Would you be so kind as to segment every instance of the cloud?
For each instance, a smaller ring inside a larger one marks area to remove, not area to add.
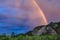
[[[17,2],[20,3],[21,5],[15,5],[16,4],[15,2],[17,1],[15,1],[14,2],[12,0],[7,1],[6,3],[2,3],[2,4],[0,4],[0,13],[1,15],[0,16],[2,17],[0,18],[0,27],[3,29],[3,28],[5,28],[5,32],[7,29],[9,30],[10,29],[10,32],[11,32],[11,29],[13,31],[15,30],[15,31],[18,32],[16,31],[18,29],[20,32],[24,32],[25,29],[26,31],[32,30],[35,26],[42,25],[42,24],[45,24],[45,21],[43,19],[40,13],[39,13],[39,10],[36,8],[36,6],[33,4],[32,0],[20,0],[20,2]],[[21,29],[19,30],[19,28]],[[4,32],[4,30],[3,31]],[[21,31],[20,30],[21,30]]]
[[[39,12],[38,11],[38,10],[34,5],[31,0],[25,0],[27,1],[21,0],[21,4],[20,8],[16,8],[14,6],[14,8],[9,6],[12,4],[8,4],[8,1],[7,4],[3,4],[1,5],[5,5],[1,8],[0,7],[0,12],[2,15],[6,15],[7,17],[7,19],[3,20],[1,20],[1,22],[5,22],[5,23],[18,25],[22,24],[26,24],[27,25],[28,24],[30,26],[31,21],[34,20],[40,17],[42,20],[40,20],[40,25],[41,24],[43,24],[41,21],[43,21],[43,19]],[[32,26],[34,24],[33,22]],[[6,5],[7,7],[4,6]],[[29,5],[28,3],[29,1]],[[10,2],[9,1],[9,3],[10,3]],[[23,2],[24,2],[24,3],[23,4]],[[15,6],[16,6],[16,5],[15,4]],[[36,20],[36,21],[37,21],[38,20]],[[30,22],[29,23],[29,21],[30,21]]]
[[[60,0],[36,0],[39,5],[43,11],[46,16],[46,17],[48,21],[48,22],[55,21],[60,21]]]
[[[0,13],[0,20],[4,19],[8,19],[7,18],[5,15],[1,15]]]

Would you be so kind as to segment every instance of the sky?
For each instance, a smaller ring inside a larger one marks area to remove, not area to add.
[[[60,0],[36,0],[39,5],[43,11],[49,23],[50,22],[52,21],[53,22],[60,22]]]
[[[37,8],[36,6],[33,2],[32,0],[0,0],[0,34],[3,33],[11,34],[9,33],[14,32],[17,34],[20,33],[26,33],[28,31],[33,29],[34,27],[42,25],[46,25],[46,22],[45,22],[43,17],[39,11],[40,7],[42,11],[45,16],[45,18],[48,23],[52,21],[54,22],[59,21],[60,21],[60,14],[59,16],[60,10],[60,0],[36,0],[37,5],[38,4]],[[8,31],[7,32],[7,30],[8,30]]]

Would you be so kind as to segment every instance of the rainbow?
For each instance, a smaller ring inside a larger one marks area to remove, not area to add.
[[[43,19],[44,20],[45,24],[48,24],[47,20],[43,12],[35,0],[32,0],[32,1],[37,8],[38,8],[39,12]],[[16,7],[20,7],[19,4],[20,6],[19,1],[19,0],[16,0]]]
[[[40,15],[42,16],[45,23],[46,24],[48,24],[47,20],[43,12],[36,2],[37,1],[33,0],[34,5],[38,8]]]
[[[20,6],[19,0],[16,0],[16,4],[15,4],[18,9]]]

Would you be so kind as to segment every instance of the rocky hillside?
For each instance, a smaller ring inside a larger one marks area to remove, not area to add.
[[[52,22],[47,25],[38,26],[36,27],[32,30],[26,33],[26,35],[30,35],[28,36],[35,35],[41,35],[48,34],[55,35],[60,34],[60,22]]]

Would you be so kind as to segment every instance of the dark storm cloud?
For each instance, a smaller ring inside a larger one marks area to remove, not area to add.
[[[25,33],[30,30],[31,29],[29,29],[26,27],[21,27],[23,26],[19,27],[14,25],[12,26],[13,25],[8,26],[4,26],[4,27],[0,25],[0,31],[1,29],[0,34],[5,33],[9,34],[10,36],[11,32],[15,32],[15,34],[24,33]],[[2,25],[4,25],[3,23]],[[6,23],[5,25],[7,25]]]
[[[0,22],[0,31],[1,29],[0,34],[4,33],[11,34],[11,32],[15,32],[15,34],[21,33],[25,33],[30,30],[31,30],[30,27],[30,26],[24,24],[24,22],[17,23],[20,21],[17,22],[17,21],[14,22],[10,20],[11,21],[6,22],[7,20],[4,22]],[[11,22],[11,23],[10,24],[10,22]]]

